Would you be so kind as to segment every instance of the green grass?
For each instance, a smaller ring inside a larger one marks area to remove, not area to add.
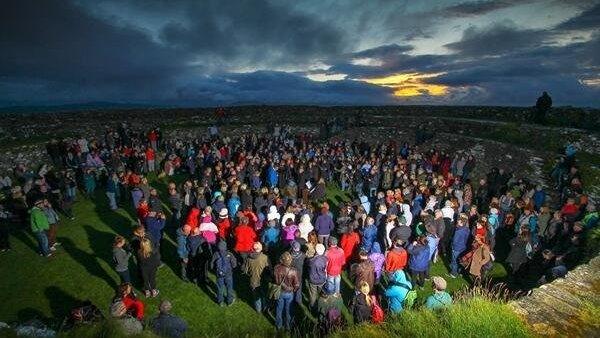
[[[514,312],[506,305],[482,299],[476,298],[452,305],[448,310],[432,311],[424,309],[405,311],[394,317],[387,316],[385,323],[376,326],[368,324],[360,325],[338,333],[334,336],[341,337],[531,337],[532,335],[524,324]]]
[[[51,259],[39,257],[36,252],[36,241],[29,231],[15,230],[11,238],[12,250],[0,255],[0,289],[4,291],[0,295],[0,321],[9,323],[26,321],[36,317],[56,329],[69,311],[81,301],[90,300],[106,314],[119,279],[113,268],[111,244],[116,233],[130,238],[134,223],[133,210],[119,209],[116,213],[109,210],[105,196],[99,191],[93,201],[80,196],[74,208],[75,221],[63,219],[60,224],[58,238],[62,245]],[[141,298],[146,305],[147,318],[153,318],[160,298],[168,298],[174,305],[174,313],[184,318],[190,326],[190,336],[271,336],[275,334],[272,316],[258,315],[252,308],[247,287],[241,279],[236,279],[236,291],[239,300],[231,307],[221,308],[214,301],[214,286],[200,288],[192,284],[182,282],[178,277],[179,267],[172,230],[168,230],[161,251],[165,266],[159,270],[157,278],[161,296],[156,299]],[[333,210],[337,210],[339,204],[350,199],[349,195],[333,187],[328,187],[327,198]],[[297,325],[302,332],[311,332],[314,320],[303,307]],[[448,290],[453,291],[464,287],[467,283],[463,278],[448,279]],[[97,336],[96,332],[113,332],[111,328],[94,327],[85,329],[78,336]],[[342,286],[346,305],[352,296],[351,281],[345,276]],[[432,266],[431,275],[445,275],[448,270],[441,260]],[[424,289],[418,291],[420,303],[431,293],[431,286],[429,282]],[[502,278],[506,274],[501,265],[496,264],[492,273],[493,277]],[[152,184],[161,191],[165,191],[166,180],[152,179]],[[351,322],[351,315],[345,310],[346,319]],[[132,276],[135,270],[131,265]]]

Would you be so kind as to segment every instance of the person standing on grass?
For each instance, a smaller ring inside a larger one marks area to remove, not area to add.
[[[142,276],[144,293],[146,297],[158,297],[159,291],[156,286],[156,273],[160,264],[160,260],[158,250],[153,248],[152,242],[147,238],[142,238],[140,249],[138,252],[138,263],[140,267]]]
[[[149,173],[151,173],[155,171],[156,170],[155,161],[156,154],[154,149],[152,147],[148,146],[145,151],[145,155],[147,168]]]
[[[315,244],[315,256],[314,256],[308,260],[308,272],[309,274],[308,279],[309,301],[309,309],[314,311],[319,295],[327,281],[327,276],[326,269],[329,261],[325,255],[325,247],[322,243]]]
[[[232,305],[235,300],[233,292],[233,271],[237,266],[237,261],[234,255],[227,250],[227,246],[225,241],[220,241],[217,245],[217,250],[213,255],[211,265],[215,271],[217,288],[217,303],[221,306],[225,306],[224,292],[227,292],[226,301],[228,306]]]
[[[253,251],[253,247],[254,243],[257,239],[257,235],[253,228],[248,225],[249,219],[245,216],[241,216],[243,217],[239,217],[239,225],[235,228],[234,233],[235,244],[234,249],[241,257],[245,259],[248,254]]]
[[[151,322],[151,328],[154,333],[163,337],[174,338],[178,338],[185,337],[186,332],[188,327],[187,323],[181,318],[171,314],[172,305],[169,300],[162,300],[158,307],[159,312],[158,316],[154,318]]]
[[[34,207],[30,211],[30,223],[31,229],[37,239],[38,243],[39,254],[42,256],[49,257],[51,256],[51,251],[49,245],[47,231],[49,231],[50,226],[47,218],[42,208],[43,208],[44,200],[39,200],[35,202]]]
[[[330,216],[327,208],[321,208],[321,214],[317,218],[315,222],[314,228],[317,233],[319,242],[325,245],[328,243],[328,239],[335,225],[331,216]],[[337,244],[337,239],[336,242]]]
[[[373,298],[375,297],[370,295],[370,291],[371,289],[369,285],[366,281],[361,281],[357,286],[356,292],[354,297],[351,303],[350,309],[353,315],[354,323],[357,324],[370,321],[372,316],[372,311],[374,303]]]
[[[433,294],[428,297],[425,304],[425,308],[432,310],[440,309],[449,307],[452,303],[452,299],[449,293],[445,291],[447,286],[447,281],[443,278],[435,275],[432,279],[433,290]]]
[[[358,257],[359,255],[359,262],[352,264],[350,271],[350,279],[353,281],[356,292],[360,292],[361,284],[364,282],[368,283],[369,289],[373,289],[375,282],[375,268],[373,263],[369,260],[368,255],[366,251],[360,251]]]
[[[333,290],[335,296],[339,297],[340,293],[341,273],[346,262],[345,259],[344,251],[337,246],[337,238],[333,237],[329,237],[329,247],[324,255],[328,258],[327,270],[327,283],[330,290]]]
[[[132,254],[124,249],[126,242],[123,236],[117,235],[115,238],[113,245],[113,260],[115,264],[115,271],[119,274],[122,283],[130,283],[131,281],[129,269],[129,261]]]
[[[262,244],[259,242],[254,242],[254,252],[250,253],[243,266],[242,267],[242,272],[248,276],[254,303],[255,310],[260,313],[263,309],[264,293],[264,288],[265,284],[264,281],[265,271],[269,270],[270,266],[269,259],[262,251]]]
[[[452,254],[450,264],[451,271],[449,276],[452,278],[457,278],[459,271],[459,260],[462,254],[466,251],[467,247],[467,243],[469,238],[470,232],[465,219],[466,218],[460,217],[457,222],[455,231],[453,236],[452,243]]]
[[[113,172],[109,177],[107,180],[106,185],[106,194],[109,201],[109,206],[111,210],[115,210],[118,209],[117,200],[117,196],[119,192],[119,180],[118,176],[116,172]]]
[[[189,282],[188,275],[189,252],[187,245],[187,239],[190,234],[190,227],[186,225],[182,226],[184,227],[180,227],[176,230],[177,242],[177,253],[180,260],[180,278],[185,282]]]
[[[410,268],[411,278],[420,288],[424,288],[424,281],[429,275],[430,259],[430,255],[428,243],[428,240],[426,236],[419,236],[418,239],[408,246],[407,250],[410,256],[408,267]]]
[[[58,228],[59,217],[58,214],[46,198],[43,203],[42,209],[47,219],[49,224],[49,228],[47,233],[48,235],[48,244],[51,251],[55,251],[57,246],[62,243],[56,241],[56,237]]]
[[[407,280],[406,275],[403,270],[398,270],[390,275],[390,282],[388,287],[385,291],[385,295],[387,298],[390,311],[395,314],[400,313],[403,309],[403,303],[406,298],[408,293],[412,288],[411,282]]]
[[[290,253],[286,251],[281,255],[279,264],[274,268],[274,281],[276,285],[280,286],[281,290],[280,296],[277,300],[276,313],[276,325],[277,329],[282,329],[285,325],[285,329],[289,331],[291,328],[291,316],[293,304],[294,294],[299,288],[299,273],[292,265],[293,258]],[[283,317],[285,311],[285,324]]]
[[[299,278],[298,281],[299,285],[298,289],[295,293],[294,298],[299,307],[302,303],[302,276],[304,269],[304,264],[306,259],[306,255],[301,249],[301,244],[297,241],[292,241],[291,246],[290,253],[292,257],[292,265],[298,273]]]
[[[399,239],[394,240],[392,249],[388,251],[386,256],[385,263],[385,270],[388,275],[391,275],[397,271],[402,270],[406,267],[408,259],[408,255],[406,251],[403,246],[404,242]]]

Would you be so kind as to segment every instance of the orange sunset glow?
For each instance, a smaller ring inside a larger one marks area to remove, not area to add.
[[[410,97],[424,95],[439,96],[447,94],[448,90],[448,86],[436,84],[425,83],[423,79],[430,78],[445,74],[443,73],[418,73],[414,73],[396,74],[380,78],[376,78],[360,79],[363,81],[368,83],[386,87],[394,88],[394,95],[401,97]]]

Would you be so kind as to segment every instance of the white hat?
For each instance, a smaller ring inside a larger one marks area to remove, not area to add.
[[[268,221],[281,219],[280,218],[281,216],[277,211],[277,210],[276,206],[271,206],[267,215],[267,219]]]
[[[228,216],[228,212],[227,208],[222,208],[219,212],[219,217],[222,218],[226,218]]]
[[[318,255],[323,255],[325,252],[325,246],[323,244],[319,243],[315,245],[315,250]]]

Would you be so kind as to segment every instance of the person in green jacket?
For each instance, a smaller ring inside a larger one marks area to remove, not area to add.
[[[47,257],[51,256],[48,239],[47,232],[49,229],[49,223],[47,217],[42,209],[43,200],[38,200],[30,211],[30,221],[31,229],[37,239],[40,252],[40,255]]]

